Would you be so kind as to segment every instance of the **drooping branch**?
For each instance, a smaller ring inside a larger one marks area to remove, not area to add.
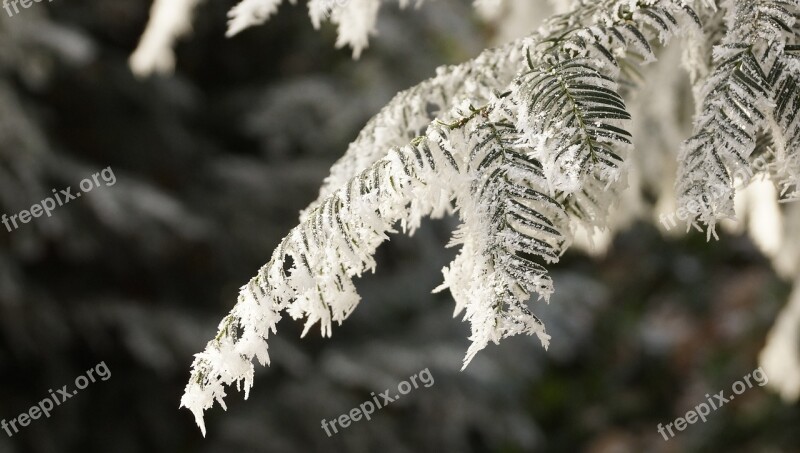
[[[245,397],[253,381],[253,358],[268,364],[266,340],[285,310],[294,319],[306,318],[304,333],[319,321],[323,336],[330,336],[332,323],[344,321],[360,302],[352,279],[375,267],[373,253],[397,225],[404,231],[413,230],[423,216],[439,216],[456,209],[462,222],[450,243],[463,247],[456,258],[444,271],[444,285],[456,300],[456,312],[471,322],[471,343],[464,365],[487,344],[518,333],[536,334],[546,347],[550,337],[526,304],[533,293],[546,300],[554,289],[545,265],[555,262],[569,245],[576,222],[602,228],[625,178],[627,155],[632,151],[631,137],[625,128],[630,116],[619,93],[625,67],[654,60],[654,46],[699,25],[698,15],[681,0],[606,0],[592,3],[583,2],[574,13],[551,20],[538,35],[486,53],[473,62],[441,70],[439,76],[397,96],[366,128],[333,170],[318,198],[304,213],[300,222],[279,245],[268,264],[242,289],[233,312],[221,323],[218,335],[197,358],[182,404],[192,410],[204,432],[202,414],[216,400],[224,405],[225,386],[244,383]],[[755,93],[771,93],[772,88],[753,79],[756,68],[748,55],[763,57],[763,53],[749,49],[738,53],[734,63],[718,64],[710,79],[706,115],[702,118],[718,137],[740,143],[747,138],[731,115],[736,113],[751,120],[766,106],[742,103],[738,98]],[[778,97],[777,116],[786,125],[796,125],[794,115],[787,114],[797,89],[784,77],[776,79],[787,93]],[[694,152],[687,167],[710,165],[716,152],[735,153],[730,147],[710,153]],[[755,24],[752,33],[760,39],[770,34]],[[428,101],[441,109],[432,123]],[[423,127],[424,135],[413,138]]]
[[[680,166],[676,185],[680,205],[687,208],[694,204],[686,223],[697,225],[700,221],[708,226],[708,236],[716,236],[715,225],[717,220],[734,216],[733,198],[735,193],[733,176],[738,170],[750,167],[751,155],[756,148],[758,132],[771,128],[770,119],[775,114],[769,100],[774,99],[775,83],[784,80],[783,76],[764,69],[781,70],[780,60],[784,58],[786,46],[794,44],[798,35],[793,29],[799,4],[797,0],[735,0],[726,2],[726,34],[714,49],[712,73],[701,82],[702,110],[695,121],[694,135],[687,140],[679,156]],[[784,99],[791,95],[791,89],[780,96]]]
[[[341,322],[350,315],[360,300],[351,279],[375,267],[374,252],[398,222],[404,226],[418,223],[421,217],[444,212],[449,207],[452,194],[450,183],[458,173],[457,163],[448,146],[444,132],[439,128],[431,127],[426,135],[401,148],[393,148],[387,155],[351,179],[348,184],[330,195],[287,235],[274,252],[271,260],[241,289],[237,304],[229,315],[221,322],[218,335],[194,361],[192,377],[181,403],[192,410],[201,429],[205,432],[202,414],[216,400],[224,407],[225,386],[243,381],[246,395],[252,385],[254,357],[263,365],[270,363],[266,340],[285,311],[294,319],[307,318],[303,335],[319,321],[323,336],[330,336],[332,322]]]

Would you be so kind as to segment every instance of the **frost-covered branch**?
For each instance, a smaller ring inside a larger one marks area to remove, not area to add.
[[[444,271],[444,283],[456,301],[456,312],[471,322],[471,343],[464,366],[487,344],[518,333],[536,334],[546,348],[549,338],[541,322],[529,310],[526,303],[533,293],[546,300],[554,289],[545,265],[556,261],[570,243],[576,222],[602,228],[625,175],[625,157],[633,145],[624,124],[630,118],[619,92],[619,83],[625,76],[622,66],[654,60],[653,45],[700,24],[694,11],[680,1],[648,1],[609,0],[582,4],[576,12],[557,17],[534,36],[487,53],[467,64],[443,70],[437,77],[395,98],[365,129],[330,176],[320,197],[278,247],[267,265],[242,290],[234,310],[221,322],[219,334],[195,360],[193,374],[181,404],[191,409],[204,432],[202,413],[217,401],[224,406],[225,386],[243,383],[246,396],[253,379],[252,358],[268,364],[266,339],[285,310],[295,319],[306,318],[305,332],[318,321],[324,336],[330,336],[332,322],[342,322],[360,301],[351,279],[374,267],[373,252],[395,227],[413,231],[423,216],[440,216],[456,208],[462,223],[450,243],[463,246],[458,256]],[[400,145],[423,127],[429,114],[422,101],[432,98],[438,107],[450,107],[425,128],[425,134]],[[508,77],[511,83],[496,89]]]
[[[201,412],[211,406],[215,399],[224,407],[225,386],[243,381],[246,395],[252,385],[254,357],[263,365],[269,363],[266,339],[281,318],[280,311],[285,311],[294,319],[307,318],[303,335],[318,321],[323,336],[331,336],[331,322],[341,323],[355,308],[360,299],[351,280],[376,266],[372,255],[398,222],[404,227],[418,223],[422,216],[441,215],[448,209],[452,192],[448,183],[457,178],[458,169],[441,129],[431,127],[427,135],[404,147],[392,149],[386,156],[350,180],[348,184],[327,197],[299,226],[295,227],[276,249],[271,259],[248,284],[242,287],[237,303],[231,314],[221,322],[219,334],[195,360],[193,374],[181,404],[194,411],[198,424],[205,433]]]
[[[695,121],[695,133],[685,144],[679,157],[680,164],[677,187],[680,205],[687,206],[692,203],[700,206],[686,222],[691,223],[701,222],[708,225],[708,234],[716,236],[715,225],[718,219],[733,217],[734,175],[738,170],[750,167],[751,156],[755,150],[759,132],[771,130],[781,143],[786,142],[783,131],[788,131],[791,137],[795,114],[786,110],[792,95],[796,94],[796,86],[791,86],[793,76],[786,69],[786,62],[796,42],[797,33],[794,28],[799,4],[797,0],[729,0],[724,3],[726,32],[720,43],[713,48],[713,67],[709,76],[703,80],[701,90],[702,110]],[[718,188],[718,193],[711,194],[710,186]]]

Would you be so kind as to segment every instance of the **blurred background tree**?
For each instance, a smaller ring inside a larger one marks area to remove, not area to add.
[[[226,40],[224,15],[232,3],[202,2],[194,15],[192,38],[177,41],[174,74],[136,79],[127,64],[147,22],[150,2],[135,0],[76,0],[37,4],[12,18],[0,13],[0,208],[10,216],[110,165],[118,184],[100,189],[10,233],[0,232],[0,418],[11,419],[102,360],[110,367],[112,379],[95,384],[11,438],[0,432],[0,452],[96,452],[182,451],[203,452],[386,451],[508,452],[527,451],[798,451],[798,407],[757,386],[666,443],[655,428],[669,422],[758,367],[757,356],[791,288],[743,231],[733,231],[709,245],[702,234],[667,235],[633,215],[599,254],[570,253],[554,269],[557,292],[548,306],[536,306],[554,339],[546,353],[535,338],[517,337],[483,351],[464,372],[459,372],[469,329],[453,318],[450,294],[430,294],[455,251],[444,248],[455,221],[426,222],[414,237],[395,236],[378,250],[378,272],[358,280],[363,304],[329,341],[320,339],[315,331],[299,342],[300,325],[288,321],[271,341],[272,367],[259,373],[248,403],[231,397],[228,412],[208,412],[209,437],[203,440],[188,411],[177,409],[193,354],[202,349],[242,283],[260,266],[316,193],[328,170],[367,120],[398,91],[432,75],[439,64],[463,62],[487,46],[527,33],[552,8],[544,2],[516,1],[482,21],[465,0],[432,0],[418,10],[400,10],[392,2],[380,12],[377,36],[356,63],[348,50],[334,50],[335,29],[312,30],[302,6],[283,6],[279,19]],[[639,93],[636,129],[671,157],[688,130],[692,108],[687,81],[669,79],[686,97],[653,100],[659,93]],[[436,381],[328,439],[319,420],[332,418],[427,367]]]

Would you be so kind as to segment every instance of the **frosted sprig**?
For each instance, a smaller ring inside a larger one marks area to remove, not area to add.
[[[679,35],[699,39],[702,17],[717,15],[714,8],[699,15],[694,9],[708,3],[677,0],[580,0],[572,13],[556,16],[531,36],[488,51],[468,63],[440,69],[435,77],[395,97],[365,128],[332,170],[319,195],[254,278],[241,288],[237,304],[220,325],[218,334],[194,360],[192,375],[181,404],[191,410],[204,433],[203,413],[217,401],[224,407],[225,388],[235,383],[248,395],[254,377],[253,359],[269,364],[267,339],[285,312],[294,319],[305,319],[304,335],[317,324],[325,337],[352,313],[360,301],[352,279],[375,268],[374,250],[395,231],[413,232],[423,217],[457,213],[460,223],[449,244],[461,247],[455,259],[443,270],[444,282],[437,290],[449,289],[455,301],[455,313],[470,322],[471,335],[464,366],[483,348],[515,334],[535,335],[546,348],[551,338],[528,305],[532,295],[546,302],[555,289],[547,269],[570,245],[578,227],[606,228],[610,209],[624,188],[630,154],[635,152],[623,91],[633,89],[634,65],[655,62],[659,47]],[[767,134],[777,151],[773,172],[784,175],[785,194],[794,194],[798,135],[797,32],[797,0],[734,1],[722,3],[726,33],[710,34],[696,55],[709,57],[707,73],[695,67],[698,97],[702,99],[694,133],[681,152],[678,191],[682,201],[698,196],[710,203],[693,221],[708,222],[710,233],[717,218],[730,212],[726,199],[708,199],[708,183],[731,184],[731,171],[747,163]],[[375,12],[362,4],[369,18]]]

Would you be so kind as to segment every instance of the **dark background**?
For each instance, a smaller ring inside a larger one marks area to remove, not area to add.
[[[618,236],[607,257],[595,259],[573,252],[553,269],[557,292],[549,305],[531,301],[553,338],[547,353],[535,338],[517,337],[483,350],[464,372],[459,371],[468,343],[469,326],[453,318],[450,294],[430,294],[455,251],[444,248],[455,220],[428,222],[411,238],[396,236],[379,249],[378,272],[358,281],[363,301],[351,318],[324,340],[315,329],[300,341],[301,324],[286,319],[270,342],[271,368],[259,367],[249,401],[231,388],[226,413],[217,404],[207,415],[208,438],[203,439],[189,412],[178,407],[194,353],[200,352],[234,302],[237,291],[271,255],[272,249],[297,221],[297,212],[314,199],[323,177],[361,127],[394,93],[432,75],[436,66],[470,59],[486,46],[494,31],[476,19],[468,1],[433,0],[417,11],[399,11],[393,2],[382,10],[378,35],[358,62],[345,50],[334,50],[334,29],[313,30],[302,6],[283,6],[276,18],[233,39],[224,39],[225,13],[233,1],[210,2],[199,7],[192,36],[179,42],[175,75],[136,80],[126,63],[146,24],[150,1],[55,0],[0,19],[0,209],[9,216],[110,165],[118,180],[10,233],[0,228],[0,418],[11,419],[104,360],[112,378],[94,384],[10,438],[0,430],[0,452],[289,452],[324,451],[381,452],[666,451],[800,451],[800,410],[758,386],[665,443],[655,430],[705,400],[703,395],[725,389],[757,367],[756,356],[789,290],[746,238],[728,236],[707,245],[702,234],[667,240],[651,225],[638,224]],[[425,368],[429,368],[436,384],[416,391],[328,439],[319,420],[332,419]]]

